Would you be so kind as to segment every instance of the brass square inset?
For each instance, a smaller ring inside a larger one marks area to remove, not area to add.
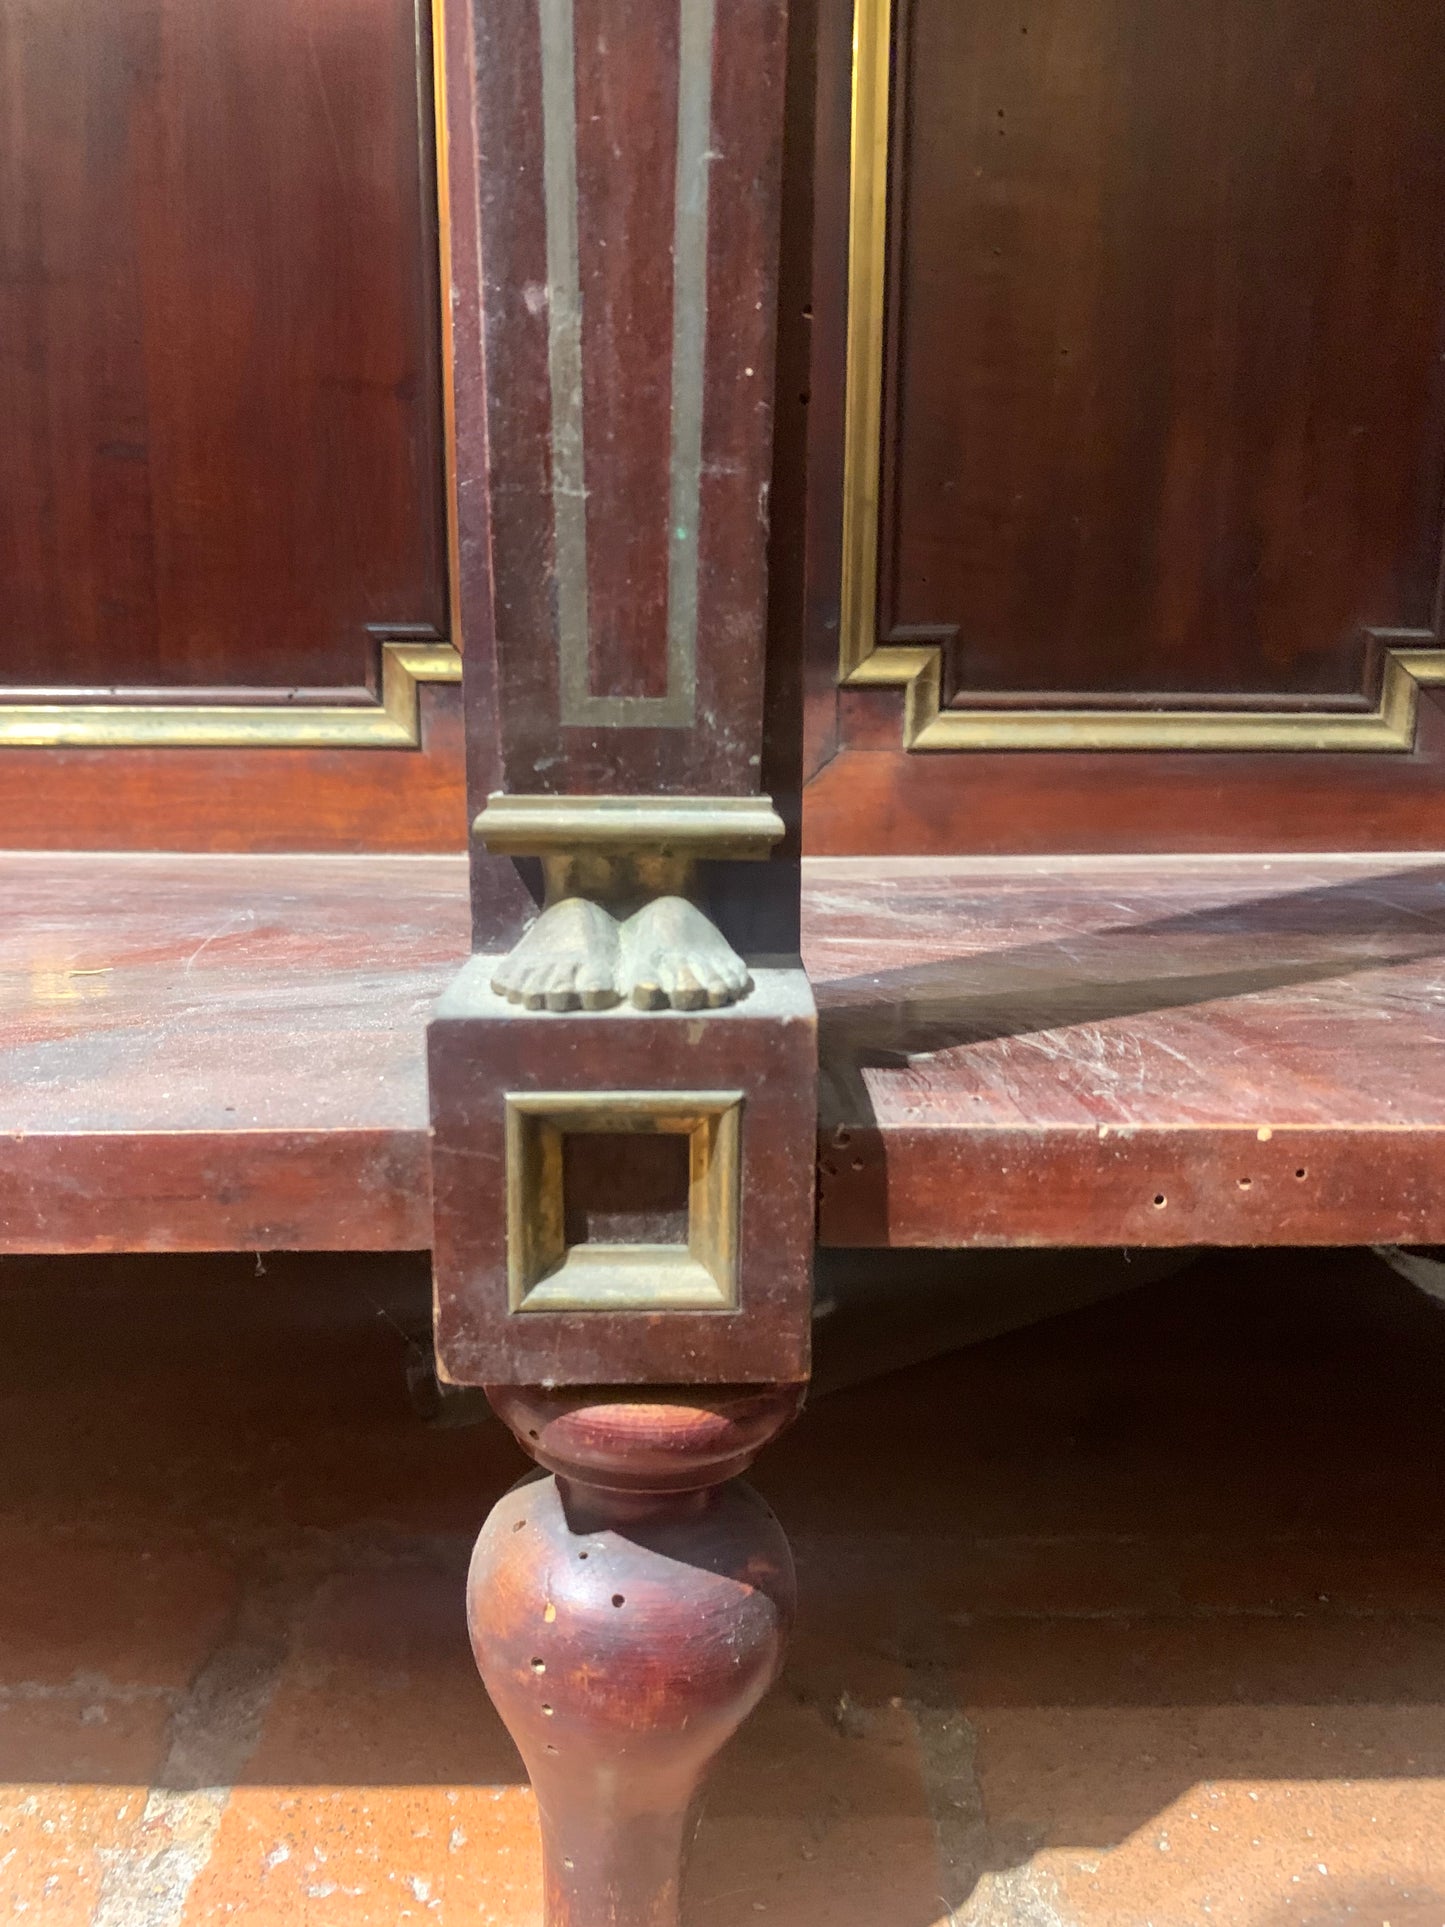
[[[737,1307],[739,1182],[743,1092],[614,1091],[579,1093],[509,1093],[505,1095],[508,1306],[514,1312],[734,1311]],[[591,1136],[621,1137],[658,1135],[685,1137],[687,1148],[685,1237],[670,1242],[568,1242],[582,1214],[569,1210],[567,1140]]]

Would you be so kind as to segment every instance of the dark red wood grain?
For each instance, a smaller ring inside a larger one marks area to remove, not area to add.
[[[431,684],[420,687],[421,743],[417,749],[180,748],[0,749],[0,810],[6,848],[38,851],[424,853],[462,851],[467,841],[461,690],[455,685]]]
[[[897,278],[890,333],[890,428],[882,521],[886,563],[882,625],[957,624],[954,672],[962,690],[1360,694],[1363,625],[1433,627],[1445,480],[1445,388],[1439,354],[1445,299],[1445,157],[1436,110],[1445,82],[1445,14],[1430,0],[1365,11],[1345,0],[1258,6],[1254,0],[1039,0],[1022,11],[1013,0],[917,0],[900,11],[895,211]]]
[[[813,861],[805,865],[805,947],[821,1019],[820,1235],[831,1244],[1328,1243],[1445,1241],[1445,880],[1438,858],[1379,855],[1259,859],[954,862]],[[412,1248],[429,1242],[424,1031],[428,1010],[468,949],[464,858],[17,856],[0,858],[0,1249]]]
[[[805,950],[817,985],[822,1027],[820,1239],[835,1244],[1108,1244],[1429,1242],[1445,1234],[1445,866],[1437,857],[1348,859],[829,863],[809,865]]]
[[[799,1391],[672,1388],[648,1393],[500,1393],[495,1402],[525,1448],[556,1468],[554,1476],[520,1484],[495,1507],[478,1539],[469,1577],[467,1615],[480,1671],[540,1795],[548,1927],[680,1927],[684,1868],[708,1771],[719,1750],[776,1679],[797,1603],[793,1560],[778,1521],[754,1491],[731,1478],[789,1421],[799,1403]]]
[[[417,0],[254,0],[244,5],[197,6],[186,0],[61,0],[0,9],[0,421],[0,575],[6,603],[0,685],[357,686],[372,672],[367,624],[446,626],[445,545],[428,9]]]
[[[1334,0],[1262,11],[1232,1],[1146,10],[1109,0],[1049,0],[1038,10],[923,2],[894,12],[915,36],[901,58],[882,523],[883,620],[959,625],[951,671],[968,689],[1023,704],[1071,689],[1132,703],[1144,689],[1301,703],[1361,685],[1360,624],[1389,611],[1433,623],[1445,429],[1438,348],[1445,268],[1433,207],[1445,186],[1430,107],[1445,43],[1436,12],[1415,3],[1368,19]],[[1445,745],[1437,697],[1426,690],[1414,755],[1140,753],[905,753],[895,692],[837,688],[847,258],[849,75],[853,10],[846,0],[818,0],[808,498],[809,848],[820,855],[1441,848],[1445,841]]]
[[[763,718],[763,659],[786,8],[777,0],[735,0],[717,10],[712,57],[701,488],[697,537],[699,611],[696,720],[684,725],[579,723],[562,727],[554,527],[541,58],[537,12],[501,0],[473,0],[448,9],[452,277],[459,320],[455,339],[461,560],[461,620],[475,721],[470,770],[477,804],[490,792],[751,794],[757,790]],[[665,647],[673,278],[670,270],[677,87],[674,31],[657,31],[652,10],[592,0],[575,8],[578,194],[592,693],[658,695]]]

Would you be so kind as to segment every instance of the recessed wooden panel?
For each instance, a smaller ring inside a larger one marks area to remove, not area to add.
[[[445,627],[445,561],[428,22],[411,0],[14,0],[0,9],[0,573],[5,588],[0,685],[69,689],[360,686],[376,678],[376,628]]]
[[[946,654],[945,702],[1008,692],[1348,707],[1374,700],[1367,628],[1434,629],[1445,455],[1445,12],[1432,0],[1369,7],[1329,0],[897,0],[880,565],[880,630],[958,631]]]

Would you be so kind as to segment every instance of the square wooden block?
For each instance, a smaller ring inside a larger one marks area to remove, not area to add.
[[[816,1015],[802,969],[758,969],[753,992],[738,1006],[717,1012],[528,1012],[497,997],[489,988],[494,959],[473,958],[439,1003],[430,1030],[437,1346],[442,1374],[461,1384],[783,1383],[807,1376],[816,1131]]]

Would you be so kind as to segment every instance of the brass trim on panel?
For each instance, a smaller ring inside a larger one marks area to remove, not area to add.
[[[875,654],[885,313],[892,0],[855,0],[852,65],[849,216],[840,631],[841,675],[847,681]]]
[[[1372,709],[1341,712],[1193,709],[943,707],[943,651],[939,645],[879,639],[877,616],[885,338],[893,0],[855,0],[852,69],[839,682],[850,687],[898,687],[904,691],[903,747],[919,751],[1002,750],[1340,751],[1407,752],[1414,747],[1420,687],[1445,684],[1445,650],[1430,630],[1375,632],[1385,646],[1378,699]]]
[[[183,690],[162,701],[146,693],[103,703],[71,700],[59,694],[8,701],[0,690],[0,748],[191,748],[412,749],[420,747],[419,684],[460,682],[463,668],[458,650],[434,631],[416,635],[380,634],[380,697],[350,704],[324,700],[330,692],[296,692],[295,699],[252,704],[191,701]],[[441,360],[449,603],[455,624],[459,602],[459,549],[455,503],[455,403],[450,291],[451,282],[444,45],[442,0],[418,0],[418,35],[429,6],[439,259]]]
[[[381,697],[356,704],[304,701],[247,704],[146,700],[93,703],[62,700],[6,702],[0,697],[0,748],[116,748],[135,747],[409,749],[420,745],[419,684],[461,681],[460,654],[446,642],[385,640],[381,644]]]
[[[455,347],[454,341],[450,169],[450,133],[447,96],[444,0],[430,0],[434,161],[438,230],[438,279],[445,490],[449,624],[452,634],[460,637],[460,541],[457,510]]]
[[[1379,701],[1372,710],[1314,712],[1079,708],[967,710],[941,707],[942,651],[938,645],[881,645],[844,680],[852,687],[900,686],[904,691],[903,747],[919,751],[1010,750],[1237,752],[1292,751],[1409,752],[1415,743],[1419,687],[1445,684],[1445,651],[1435,646],[1431,631],[1408,631],[1384,653]]]

